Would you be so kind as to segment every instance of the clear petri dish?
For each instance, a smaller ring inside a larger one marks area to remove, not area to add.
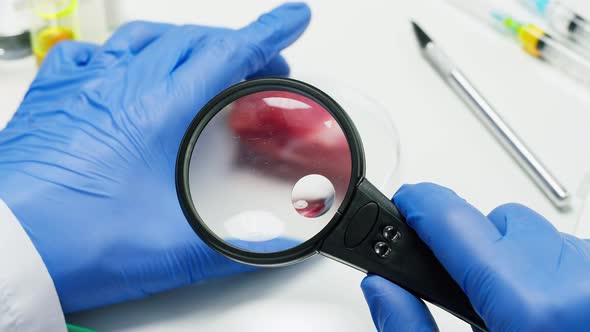
[[[366,176],[381,192],[390,197],[396,192],[401,183],[399,179],[400,173],[401,154],[399,133],[392,117],[392,112],[357,87],[315,76],[300,76],[294,77],[313,85],[331,96],[347,113],[354,123],[361,137],[366,159]]]

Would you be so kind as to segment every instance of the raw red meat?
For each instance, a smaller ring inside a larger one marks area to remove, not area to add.
[[[306,97],[289,92],[281,91],[265,91],[242,97],[233,103],[229,121],[230,128],[239,138],[245,150],[241,159],[255,164],[261,162],[266,165],[268,170],[280,171],[282,177],[288,175],[296,178],[308,174],[319,174],[327,177],[332,181],[335,187],[347,186],[350,178],[351,168],[351,158],[348,143],[343,132],[331,114],[316,102]],[[269,167],[268,162],[274,163]]]

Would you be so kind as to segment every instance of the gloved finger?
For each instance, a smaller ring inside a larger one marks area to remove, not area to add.
[[[309,8],[302,4],[286,4],[262,16],[255,22],[242,30],[236,31],[225,29],[219,29],[190,25],[183,26],[169,31],[156,43],[147,48],[134,62],[133,71],[150,71],[150,77],[154,77],[164,79],[169,75],[178,71],[188,71],[190,79],[194,80],[196,75],[200,75],[204,67],[209,67],[210,76],[224,82],[222,88],[217,90],[217,85],[212,86],[218,92],[227,86],[228,82],[234,83],[265,68],[269,64],[275,70],[287,70],[286,62],[279,60],[273,63],[271,59],[275,58],[279,51],[291,43],[303,32],[309,21]],[[155,57],[159,58],[159,66],[145,66]],[[270,42],[274,47],[267,46]],[[166,53],[161,52],[166,49]]]
[[[162,23],[158,23],[139,21],[127,23],[114,32],[113,34],[93,55],[90,63],[96,65],[108,66],[130,56],[136,55],[157,39],[164,33],[175,26],[174,25]]]
[[[500,233],[504,236],[511,234],[522,232],[527,232],[534,230],[537,232],[542,229],[551,232],[558,233],[554,226],[541,215],[527,207],[519,204],[512,203],[500,206],[495,209],[488,215],[488,219],[496,226]]]
[[[64,70],[72,69],[78,67],[86,65],[90,60],[92,55],[99,47],[98,45],[91,43],[67,40],[60,42],[51,48],[43,61],[38,73],[38,77],[42,77],[46,75],[52,75],[57,74]]]
[[[484,265],[493,253],[490,246],[502,236],[496,227],[479,211],[449,189],[433,184],[425,183],[414,185],[405,185],[394,195],[394,202],[406,219],[408,224],[417,232],[420,237],[430,248],[438,259],[451,275],[468,294],[467,285],[464,284],[471,268]]]
[[[311,12],[308,6],[302,3],[287,3],[261,16],[254,22],[239,31],[239,34],[244,41],[246,48],[249,52],[249,62],[252,67],[249,73],[253,73],[259,70],[264,66],[281,50],[287,47],[300,37],[308,26],[311,16]]]
[[[398,286],[378,276],[368,276],[362,281],[361,285],[366,301],[369,306],[374,323],[379,332],[414,331],[438,331],[437,325],[427,307],[422,301]]]
[[[237,40],[221,40],[207,48],[206,52],[197,52],[174,72],[173,81],[181,82],[195,81],[195,76],[205,65],[209,67],[209,75],[200,78],[206,80],[208,89],[206,98],[209,98],[233,83],[237,83],[244,78],[257,72],[266,66],[281,50],[289,45],[301,35],[309,23],[311,15],[309,8],[305,4],[295,3],[290,3],[281,6],[266,14],[261,16],[258,20],[247,27],[237,32]]]
[[[130,72],[135,74],[140,75],[154,79],[166,79],[177,68],[193,55],[202,53],[207,51],[211,44],[223,43],[222,47],[228,52],[235,47],[235,43],[224,43],[227,37],[223,37],[232,31],[228,29],[219,29],[194,25],[184,25],[168,29],[157,41],[152,43],[143,50],[133,61],[130,66]],[[153,67],[153,59],[158,58],[158,65]]]
[[[246,28],[221,38],[211,38],[206,41],[210,44],[200,52],[192,52],[185,62],[179,65],[172,74],[172,88],[187,91],[189,95],[200,94],[198,98],[193,98],[179,108],[190,112],[189,117],[203,105],[194,105],[193,100],[208,100],[224,89],[257,72],[267,65],[282,49],[290,44],[300,36],[308,25],[311,16],[309,7],[304,4],[292,3],[283,5],[264,15]],[[207,68],[206,72],[203,68]]]
[[[564,241],[568,242],[573,243],[580,241],[583,243],[585,242],[587,246],[577,246],[578,251],[585,257],[590,257],[590,240],[584,239],[582,239],[573,235],[565,233],[560,233],[564,240]]]
[[[145,50],[134,59],[130,66],[130,72],[136,75],[140,75],[162,80],[166,79],[180,67],[193,58],[208,56],[209,64],[221,61],[218,59],[225,59],[224,55],[235,54],[241,47],[240,42],[235,35],[235,31],[229,29],[205,27],[196,25],[185,25],[170,29],[165,33],[155,42],[145,48]],[[158,66],[151,65],[154,58],[159,58]],[[202,71],[203,67],[198,69]]]
[[[251,79],[263,77],[285,77],[289,76],[290,68],[285,58],[279,54],[275,57],[265,66],[257,72],[247,77],[247,79]]]

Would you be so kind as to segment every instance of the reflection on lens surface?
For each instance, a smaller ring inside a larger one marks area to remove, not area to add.
[[[234,216],[227,220],[225,224],[225,228],[230,237],[252,242],[260,242],[272,240],[280,236],[284,231],[284,225],[283,221],[267,211],[245,211]]]
[[[190,163],[189,178],[192,201],[197,212],[204,223],[214,235],[231,245],[240,249],[260,253],[269,253],[290,249],[310,239],[321,231],[335,215],[348,189],[351,175],[351,154],[345,135],[337,122],[327,110],[310,98],[286,91],[265,91],[244,96],[227,105],[212,118],[197,140]]]
[[[335,191],[331,182],[324,176],[315,174],[311,174],[300,179],[294,186],[292,194],[292,200],[293,206],[298,213],[303,216],[309,218],[316,218],[321,216],[328,212],[334,203],[335,195]]]

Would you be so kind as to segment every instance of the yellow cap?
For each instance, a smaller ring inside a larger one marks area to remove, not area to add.
[[[532,24],[528,24],[519,28],[518,32],[518,36],[519,40],[523,46],[524,50],[528,53],[536,57],[540,57],[542,56],[538,47],[539,43],[546,35],[545,31],[537,26]]]

